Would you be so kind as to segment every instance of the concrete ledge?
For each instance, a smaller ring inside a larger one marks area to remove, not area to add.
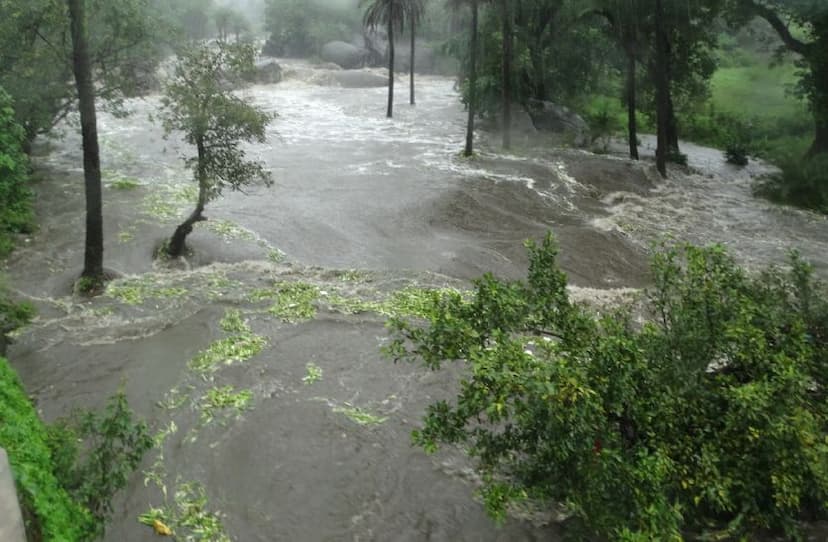
[[[20,509],[13,476],[5,449],[0,448],[0,541],[5,542],[26,542],[26,538],[24,526]]]

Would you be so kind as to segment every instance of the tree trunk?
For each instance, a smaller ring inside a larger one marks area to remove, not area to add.
[[[98,142],[94,86],[87,41],[87,29],[84,0],[67,0],[71,25],[71,31],[73,46],[73,68],[79,99],[79,110],[81,121],[86,206],[86,235],[84,265],[82,276],[97,281],[103,280],[103,234],[102,195],[99,146]]]
[[[415,42],[416,24],[413,15],[411,18],[411,26],[410,63],[410,104],[415,106]]]
[[[627,83],[628,130],[628,134],[630,157],[635,160],[639,160],[637,136],[637,118],[636,114],[637,106],[636,58],[632,52],[628,52]]]
[[[815,139],[807,153],[806,158],[812,158],[819,154],[828,154],[828,120],[824,119],[817,119],[816,122]]]
[[[466,141],[464,156],[468,157],[472,156],[473,152],[475,114],[477,98],[476,94],[477,74],[478,32],[478,23],[479,11],[478,0],[472,0],[472,29],[470,49],[469,97],[468,104],[468,115]]]
[[[511,126],[512,122],[511,115],[512,90],[511,86],[512,74],[511,59],[512,61],[512,26],[510,16],[510,11],[508,5],[509,0],[501,0],[502,14],[502,36],[503,40],[502,49],[502,76],[503,122],[502,121],[503,138],[502,142],[504,150],[511,148]]]
[[[668,109],[667,124],[667,144],[671,154],[678,154],[680,151],[679,144],[678,121],[675,112],[674,105],[671,94],[669,84],[670,78],[668,69],[668,78],[667,105]]]
[[[655,15],[656,37],[656,64],[654,70],[656,91],[657,113],[657,141],[656,158],[657,168],[661,175],[666,178],[667,174],[666,166],[668,151],[669,95],[669,82],[666,68],[667,40],[664,25],[664,17],[662,0],[656,0]]]
[[[389,53],[389,85],[388,94],[387,117],[392,119],[393,115],[394,85],[394,76],[395,50],[393,29],[393,7],[389,17],[388,31]]]
[[[186,239],[198,222],[207,220],[203,215],[207,200],[207,180],[203,167],[206,157],[204,143],[200,139],[197,143],[198,156],[197,173],[199,188],[199,193],[196,207],[189,217],[181,224],[177,227],[169,242],[167,249],[168,256],[172,258],[177,258],[183,255],[186,247]]]

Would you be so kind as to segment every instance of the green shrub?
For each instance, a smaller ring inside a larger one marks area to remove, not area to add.
[[[93,519],[90,532],[96,538],[104,534],[106,525],[112,514],[112,500],[117,492],[124,488],[145,454],[154,444],[145,423],[136,421],[122,389],[109,400],[104,412],[100,413],[87,411],[75,413],[72,417],[61,419],[50,429],[48,442],[52,451],[55,472],[63,485],[76,501],[84,506]]]
[[[47,443],[47,431],[25,393],[17,376],[4,359],[0,357],[0,445],[7,450],[27,522],[27,529],[34,539],[67,542],[86,540],[88,531],[92,523],[90,514],[66,492],[54,474],[52,456]]]
[[[780,162],[781,173],[772,176],[759,183],[755,188],[756,194],[776,202],[790,204],[828,214],[828,155],[824,154],[808,159],[786,158]]]
[[[388,323],[395,339],[385,351],[395,359],[420,360],[433,370],[458,359],[467,367],[456,400],[433,403],[413,440],[431,452],[441,443],[462,444],[479,462],[484,482],[481,494],[490,513],[503,519],[510,505],[525,499],[562,503],[570,513],[573,534],[616,540],[681,540],[685,532],[705,533],[716,539],[744,536],[767,528],[795,538],[800,520],[826,517],[828,498],[828,312],[822,287],[814,282],[810,267],[794,256],[790,273],[771,269],[758,277],[748,276],[721,248],[667,247],[653,258],[654,286],[645,299],[649,322],[638,324],[630,308],[597,315],[569,300],[566,277],[556,266],[557,249],[550,235],[541,246],[529,243],[529,280],[505,282],[488,275],[476,281],[476,292],[470,301],[447,293],[427,322],[393,319]]]
[[[8,234],[17,233],[25,233],[31,231],[33,217],[31,206],[32,195],[27,185],[29,170],[28,159],[23,151],[24,131],[16,121],[10,98],[0,87],[0,257],[7,255],[14,246]]]

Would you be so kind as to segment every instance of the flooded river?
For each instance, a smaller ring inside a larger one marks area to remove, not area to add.
[[[421,76],[417,107],[398,104],[394,121],[384,119],[385,88],[341,88],[331,84],[324,71],[300,64],[289,67],[286,82],[243,90],[242,94],[275,115],[267,144],[251,146],[248,151],[271,167],[276,185],[229,194],[207,207],[208,223],[193,234],[189,262],[172,270],[152,263],[153,251],[191,206],[191,183],[180,158],[192,151],[151,121],[160,101],[154,97],[126,104],[133,114],[124,120],[102,112],[100,126],[105,183],[106,265],[124,277],[104,297],[84,302],[69,293],[82,261],[82,182],[80,139],[70,125],[61,140],[41,142],[36,159],[39,229],[8,262],[9,281],[17,292],[37,302],[41,317],[18,338],[9,355],[46,419],[54,419],[74,407],[98,407],[124,382],[133,407],[157,430],[176,428],[147,460],[119,502],[107,540],[152,541],[154,534],[136,518],[151,509],[173,504],[175,491],[201,484],[210,509],[219,512],[228,534],[236,541],[406,540],[556,540],[558,530],[548,517],[522,513],[496,529],[473,496],[477,479],[461,450],[445,450],[431,457],[410,446],[409,436],[429,402],[453,395],[458,375],[429,373],[418,367],[394,365],[378,353],[386,338],[383,303],[412,287],[459,287],[486,271],[517,278],[526,268],[522,240],[554,231],[561,246],[561,262],[582,298],[609,297],[647,285],[647,247],[666,236],[698,243],[723,242],[740,261],[751,266],[784,261],[788,250],[797,246],[824,277],[828,268],[828,225],[823,217],[769,205],[750,196],[751,177],[764,172],[761,164],[740,171],[725,164],[719,152],[686,145],[691,169],[660,181],[651,164],[549,147],[538,141],[525,141],[510,155],[485,142],[475,159],[460,158],[465,117],[451,79]],[[243,407],[224,411],[210,402],[220,390],[246,398]],[[249,349],[248,354],[219,355],[230,342]],[[148,477],[158,473],[168,497]],[[203,369],[216,352],[218,362]],[[243,324],[229,325],[235,314]]]

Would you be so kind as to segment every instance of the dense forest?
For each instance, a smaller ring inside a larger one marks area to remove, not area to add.
[[[0,0],[0,257],[10,266],[38,235],[38,201],[55,173],[38,165],[67,131],[80,134],[77,172],[82,171],[83,228],[69,233],[83,243],[82,261],[61,304],[0,284],[0,354],[37,319],[37,309],[66,310],[68,317],[107,298],[141,306],[140,290],[125,292],[108,259],[106,146],[101,119],[126,122],[141,99],[153,104],[149,115],[186,176],[186,210],[159,224],[166,233],[152,247],[151,269],[179,279],[203,263],[191,242],[222,196],[256,194],[259,186],[281,188],[266,149],[302,139],[281,138],[279,120],[293,114],[245,91],[281,81],[290,70],[360,71],[380,80],[385,117],[370,126],[377,138],[417,117],[436,97],[451,96],[463,120],[452,152],[449,165],[435,176],[469,167],[503,169],[515,156],[537,158],[543,149],[579,150],[567,160],[612,160],[652,169],[662,183],[694,174],[684,149],[689,144],[715,149],[731,172],[762,164],[764,174],[752,180],[752,196],[773,211],[818,222],[828,215],[828,4],[823,0],[149,0]],[[797,541],[828,515],[828,302],[819,271],[789,245],[790,259],[783,266],[746,267],[720,245],[700,248],[683,239],[649,246],[634,300],[598,310],[576,301],[555,236],[526,243],[521,279],[500,279],[489,273],[458,288],[409,286],[377,301],[360,288],[335,290],[322,283],[276,282],[273,288],[252,288],[214,327],[226,335],[190,360],[191,390],[214,379],[219,367],[247,361],[265,351],[267,341],[247,319],[272,318],[285,326],[311,321],[320,309],[350,317],[367,313],[387,321],[382,355],[441,371],[459,361],[461,385],[413,415],[424,419],[412,432],[414,444],[430,453],[455,446],[475,462],[476,493],[495,522],[515,521],[527,508],[560,509],[565,535],[585,540],[752,540],[764,535]],[[230,540],[218,514],[207,510],[205,488],[184,482],[168,494],[164,442],[176,429],[141,421],[127,402],[126,382],[96,411],[78,412],[49,424],[41,420],[10,363],[0,357],[0,445],[9,451],[29,539],[67,541],[102,539],[117,510],[112,499],[138,477],[162,492],[164,503],[135,516],[135,525],[178,540]],[[254,392],[215,386],[192,404],[201,430],[221,408],[245,412]],[[384,423],[346,402],[332,409],[364,427]],[[236,238],[268,249],[267,265],[281,265],[284,254],[247,231]],[[323,378],[321,368],[304,359],[303,386]],[[167,285],[154,291],[158,298],[184,297],[183,289]],[[225,277],[209,279],[211,288],[246,289]],[[401,170],[388,156],[353,166],[356,171],[379,163]],[[320,251],[337,252],[334,217],[329,235]],[[124,189],[152,185],[122,177]],[[320,158],[336,145],[326,138],[318,150]],[[368,111],[362,103],[329,111]],[[351,270],[341,282],[359,282],[360,272]],[[173,317],[157,330],[175,327]]]

